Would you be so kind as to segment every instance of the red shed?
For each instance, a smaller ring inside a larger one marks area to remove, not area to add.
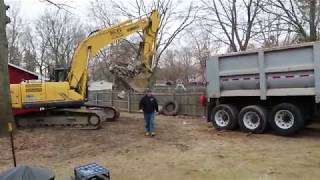
[[[35,73],[22,68],[10,63],[9,64],[8,68],[9,74],[9,78],[10,84],[17,84],[25,80],[35,80],[39,79],[39,75]],[[13,111],[14,115],[21,114],[27,112],[33,111],[37,111],[39,109],[27,109],[29,110],[21,109],[13,109]]]
[[[22,68],[13,64],[9,63],[8,69],[9,71],[9,76],[10,84],[17,84],[23,81],[24,80],[37,80],[39,75],[35,73]]]

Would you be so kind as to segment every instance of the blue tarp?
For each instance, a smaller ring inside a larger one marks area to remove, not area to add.
[[[0,173],[0,180],[54,180],[55,176],[54,172],[49,169],[40,167],[34,167],[23,165],[21,165],[2,173]]]

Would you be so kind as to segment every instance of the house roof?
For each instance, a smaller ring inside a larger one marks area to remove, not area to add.
[[[15,68],[28,73],[36,76],[37,76],[39,79],[40,75],[36,73],[23,68],[18,66],[11,63],[8,63],[8,65]]]
[[[16,65],[12,64],[13,63],[8,63],[9,66],[13,67],[22,71],[33,75],[38,77],[39,80],[49,80],[49,78],[45,76],[39,74],[28,70]]]

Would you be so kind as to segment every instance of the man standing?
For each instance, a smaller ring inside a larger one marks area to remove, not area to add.
[[[155,115],[155,111],[158,112],[159,112],[158,105],[156,98],[152,95],[152,93],[150,89],[148,89],[147,91],[146,89],[146,94],[140,101],[139,105],[139,109],[143,111],[144,112],[145,126],[146,136],[152,135],[150,136],[155,136],[155,131],[154,133],[155,128],[154,123]]]

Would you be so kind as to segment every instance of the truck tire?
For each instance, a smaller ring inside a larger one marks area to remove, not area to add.
[[[267,116],[267,111],[264,107],[256,105],[250,105],[252,106],[247,106],[241,109],[241,110],[238,117],[238,121],[240,129],[245,132],[249,132],[261,134],[262,133],[265,131],[268,123]]]
[[[285,136],[289,136],[294,134],[300,130],[305,125],[305,121],[302,115],[301,110],[300,108],[293,104],[287,103],[282,103],[277,105],[273,108],[269,117],[269,123],[274,132],[275,133],[279,135]]]
[[[163,107],[162,111],[164,115],[171,116],[175,116],[177,115],[179,110],[179,106],[177,102],[173,101],[170,101],[166,102],[163,106]],[[170,108],[168,107],[172,106],[172,108]]]
[[[237,124],[237,120],[238,110],[235,106],[228,104],[222,104],[213,108],[210,117],[211,122],[214,128],[218,130],[232,130],[236,128]]]

